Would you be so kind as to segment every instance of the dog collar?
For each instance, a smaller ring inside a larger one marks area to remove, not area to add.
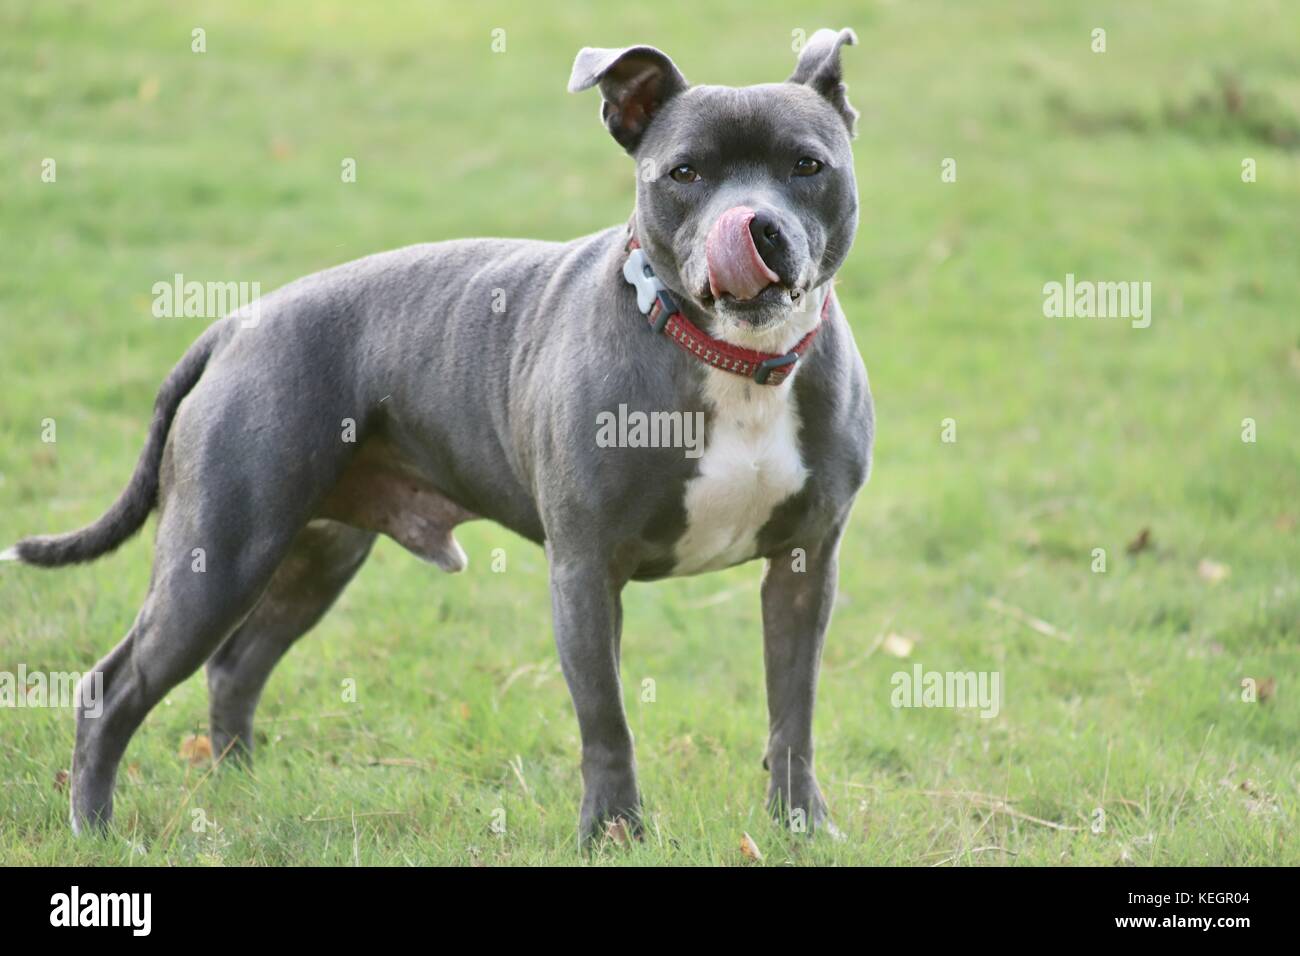
[[[759,385],[780,385],[794,371],[801,356],[808,350],[828,316],[833,292],[828,289],[817,325],[787,353],[767,353],[738,346],[710,336],[689,320],[676,305],[663,282],[656,277],[636,237],[631,237],[627,244],[628,257],[623,266],[623,276],[636,290],[638,309],[646,315],[653,332],[664,334],[683,350],[712,367],[751,379]]]

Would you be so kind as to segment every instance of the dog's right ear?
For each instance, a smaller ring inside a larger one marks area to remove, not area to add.
[[[651,46],[635,46],[621,49],[603,48],[584,48],[577,54],[568,86],[569,92],[578,92],[599,84],[603,98],[601,117],[612,136],[629,153],[633,152],[656,113],[669,99],[688,88],[689,84],[667,55]]]

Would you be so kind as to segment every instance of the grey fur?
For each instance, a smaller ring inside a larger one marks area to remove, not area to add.
[[[146,446],[126,491],[104,517],[81,532],[20,542],[17,553],[27,563],[49,565],[85,560],[112,549],[139,526],[156,502],[160,509],[152,582],[133,627],[96,669],[104,673],[103,717],[79,714],[71,785],[73,827],[102,826],[110,819],[116,769],[133,731],[166,692],[207,662],[214,743],[222,754],[246,758],[251,751],[253,710],[275,662],[321,617],[364,561],[378,532],[449,571],[464,565],[452,528],[474,516],[492,520],[546,547],[556,642],[582,734],[582,837],[591,838],[613,817],[639,824],[641,802],[619,678],[622,587],[674,574],[687,525],[686,490],[700,464],[673,448],[599,448],[594,422],[615,407],[704,413],[716,425],[705,388],[712,371],[651,331],[621,273],[628,230],[620,225],[567,243],[481,238],[419,245],[362,259],[296,281],[264,298],[256,326],[230,318],[214,323],[187,353],[161,388]],[[824,295],[848,252],[857,223],[857,197],[837,59],[843,32],[828,43],[819,32],[789,82],[745,88],[688,87],[666,55],[647,47],[579,53],[571,87],[601,86],[606,127],[653,177],[639,176],[633,226],[653,266],[692,321],[716,333],[788,338],[801,320],[795,302]],[[838,304],[787,386],[799,409],[798,446],[809,476],[763,523],[750,558],[768,558],[762,593],[769,712],[770,804],[817,827],[829,825],[813,769],[812,712],[819,659],[835,593],[836,555],[852,502],[869,471],[873,416],[866,374]],[[780,225],[782,239],[769,264],[782,280],[749,304],[710,299],[703,239],[721,211],[738,203],[755,207]],[[815,153],[826,165],[816,177],[793,179],[789,170],[802,153]],[[667,176],[673,165],[690,162],[706,174],[695,191]],[[806,570],[789,567],[795,548],[806,554]],[[344,440],[348,421],[355,422],[356,442]]]

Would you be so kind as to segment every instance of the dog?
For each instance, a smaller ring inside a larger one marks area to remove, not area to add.
[[[475,238],[418,245],[357,260],[298,280],[258,300],[258,322],[228,316],[207,326],[160,387],[144,448],[127,488],[101,518],[75,533],[24,538],[2,556],[44,568],[88,561],[115,549],[158,510],[153,574],[142,606],[126,637],[95,666],[103,681],[100,717],[78,709],[70,791],[73,830],[103,830],[111,819],[117,767],[135,730],[169,690],[206,664],[213,752],[250,760],[255,708],[274,665],[327,611],[383,534],[448,573],[467,566],[453,528],[472,519],[489,519],[544,547],[548,562],[554,633],[581,734],[580,842],[597,838],[617,820],[638,831],[643,811],[620,681],[621,589],[630,581],[691,575],[766,558],[761,597],[769,724],[769,810],[794,830],[834,830],[814,773],[813,709],[821,652],[836,593],[838,550],[852,504],[869,475],[875,419],[865,369],[831,285],[857,233],[858,203],[851,145],[857,117],[843,83],[840,53],[853,31],[818,30],[805,44],[787,81],[740,88],[690,85],[667,54],[649,46],[579,51],[568,90],[600,89],[602,124],[637,164],[636,203],[630,222],[568,243]],[[597,442],[597,422],[621,409],[703,415],[703,445],[694,456],[669,443]]]

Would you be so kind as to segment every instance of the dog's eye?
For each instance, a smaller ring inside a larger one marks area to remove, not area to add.
[[[700,178],[697,172],[690,165],[683,164],[676,167],[670,171],[670,176],[677,182],[687,184],[697,182]]]
[[[817,174],[823,168],[823,164],[819,161],[810,157],[803,157],[796,162],[793,173],[796,176],[811,176]]]

